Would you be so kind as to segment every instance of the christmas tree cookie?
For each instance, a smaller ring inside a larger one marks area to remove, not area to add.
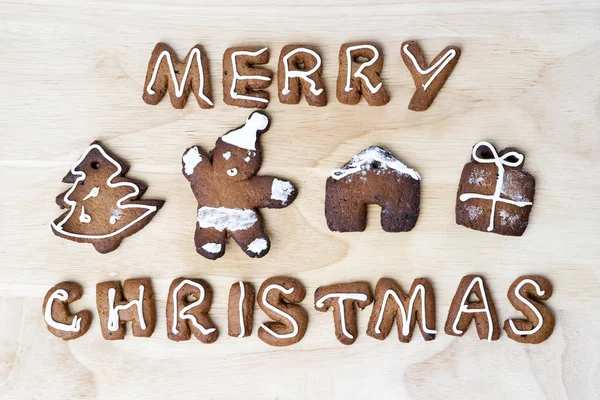
[[[229,132],[218,139],[210,157],[195,146],[187,149],[182,158],[182,173],[188,180],[198,203],[195,237],[196,252],[209,259],[216,259],[224,255],[226,238],[231,236],[249,257],[262,257],[267,254],[270,248],[270,239],[264,231],[258,208],[283,208],[292,203],[297,195],[297,190],[289,181],[267,176],[256,176],[262,164],[261,152],[258,140],[260,135],[269,129],[269,118],[261,112],[253,112],[244,125]]]
[[[505,149],[498,153],[494,147],[489,142],[478,142],[472,150],[472,161],[464,166],[459,184],[456,203],[456,223],[476,230],[510,236],[522,236],[528,224],[529,215],[532,208],[535,191],[535,181],[534,177],[523,171],[524,155],[515,149]]]
[[[128,172],[128,165],[111,155],[97,142],[93,142],[90,146],[71,168],[69,173],[63,178],[63,182],[72,184],[71,188],[57,196],[56,203],[67,211],[51,224],[53,232],[58,236],[77,242],[93,244],[96,250],[101,253],[107,253],[116,249],[124,238],[132,235],[147,225],[165,202],[161,200],[138,200],[146,190],[146,186],[123,176]]]

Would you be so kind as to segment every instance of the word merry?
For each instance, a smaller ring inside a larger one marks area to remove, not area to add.
[[[355,342],[358,332],[356,316],[357,308],[363,309],[373,303],[366,334],[381,341],[389,335],[395,319],[400,342],[409,342],[417,324],[425,341],[434,340],[437,333],[434,290],[428,279],[416,279],[406,294],[393,279],[382,278],[377,283],[374,294],[366,282],[345,283],[320,287],[314,293],[314,308],[322,313],[332,308],[336,338],[346,346]],[[261,324],[257,333],[261,340],[272,346],[286,346],[299,342],[305,334],[308,322],[308,314],[301,304],[307,292],[297,279],[286,277],[272,277],[263,282],[256,297],[252,284],[245,282],[233,283],[229,293],[228,316],[228,335],[241,338],[251,335],[255,300],[271,321]],[[156,324],[155,302],[150,279],[129,279],[122,284],[116,281],[98,283],[96,289],[96,301],[103,337],[108,340],[124,339],[126,322],[131,322],[133,336],[151,337]],[[201,279],[177,278],[170,284],[166,307],[167,336],[174,341],[189,340],[192,334],[202,343],[212,343],[218,339],[218,329],[208,316],[212,303],[212,292],[209,285]],[[524,314],[525,319],[507,319],[504,323],[504,330],[510,339],[523,343],[541,343],[551,335],[555,322],[552,312],[541,301],[551,298],[552,286],[546,278],[531,275],[519,277],[509,288],[507,296],[514,308]],[[490,341],[500,339],[500,329],[495,307],[483,278],[474,274],[462,278],[449,309],[444,330],[447,335],[463,336],[474,319],[478,337]],[[71,315],[68,305],[81,297],[82,289],[77,283],[63,282],[50,289],[44,299],[43,313],[49,332],[65,340],[78,338],[87,332],[92,318],[91,311],[82,311]]]
[[[145,102],[152,105],[158,104],[168,91],[173,108],[183,108],[191,91],[202,109],[212,107],[208,60],[200,45],[193,46],[183,61],[179,61],[172,49],[164,43],[158,43],[151,54],[142,96]],[[369,105],[378,106],[387,104],[390,99],[380,78],[383,67],[383,52],[377,44],[368,42],[344,43],[340,49],[336,94],[339,102],[345,104],[358,104],[362,95]],[[269,93],[264,90],[269,87],[272,79],[272,71],[259,66],[269,62],[270,54],[268,47],[242,46],[227,49],[223,56],[223,100],[228,105],[249,108],[266,108],[270,100]],[[312,106],[326,106],[327,98],[322,78],[322,59],[316,49],[310,46],[288,45],[281,50],[277,74],[279,101],[285,104],[298,104],[303,93],[308,104]],[[413,78],[416,89],[408,108],[415,111],[424,111],[429,107],[454,69],[460,56],[460,48],[449,45],[428,65],[418,43],[408,40],[401,45],[401,56]]]

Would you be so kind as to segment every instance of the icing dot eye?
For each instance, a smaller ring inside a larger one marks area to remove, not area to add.
[[[232,177],[237,175],[238,171],[236,168],[232,168],[232,169],[227,170],[227,174]]]

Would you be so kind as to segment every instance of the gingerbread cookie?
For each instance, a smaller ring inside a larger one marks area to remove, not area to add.
[[[70,340],[78,338],[84,335],[88,330],[90,326],[92,318],[91,312],[86,310],[81,311],[75,314],[71,314],[69,310],[69,304],[81,298],[83,293],[83,289],[79,284],[71,282],[61,282],[50,289],[44,298],[42,310],[48,330],[55,336],[64,340]]]
[[[333,231],[345,232],[364,231],[366,227],[366,206],[370,204],[377,204],[382,208],[381,215],[381,225],[384,231],[391,232],[401,232],[410,231],[415,225],[419,214],[420,192],[420,175],[414,170],[409,168],[397,159],[388,151],[380,147],[372,146],[361,152],[341,168],[333,170],[326,183],[325,213],[329,229]]]
[[[553,288],[551,283],[547,279],[540,276],[530,275],[526,275],[518,278],[510,287],[507,294],[509,300],[513,307],[524,314],[527,319],[509,319],[504,322],[504,330],[509,338],[520,343],[538,344],[544,341],[552,334],[555,324],[555,319],[551,310],[539,300],[548,300],[552,295]]]
[[[300,305],[296,304],[301,302],[304,298],[306,293],[304,288],[300,282],[294,278],[282,277],[273,277],[266,280],[261,286],[258,293],[258,304],[265,314],[276,322],[269,321],[262,324],[258,331],[259,338],[266,343],[272,346],[286,346],[294,344],[300,341],[303,337],[306,331],[308,322],[308,314]]]
[[[218,139],[210,157],[202,153],[197,146],[186,150],[182,159],[182,173],[189,181],[198,203],[198,208],[195,241],[197,252],[207,258],[214,260],[224,255],[226,238],[230,235],[249,257],[262,257],[267,254],[270,248],[270,239],[264,231],[258,208],[283,208],[292,203],[297,195],[297,190],[290,182],[267,176],[256,176],[262,164],[261,152],[258,142],[259,135],[267,131],[269,126],[269,118],[261,112],[253,112],[244,125],[229,132]]]
[[[173,108],[184,109],[191,90],[201,108],[212,108],[209,68],[208,60],[200,45],[194,46],[188,53],[184,60],[180,62],[172,49],[164,43],[158,43],[154,48],[149,61],[142,99],[148,104],[153,105],[158,104],[168,91]]]
[[[383,54],[381,49],[378,45],[368,42],[356,42],[354,43],[346,43],[341,46],[339,54],[339,69],[336,94],[339,102],[345,104],[353,105],[358,103],[362,94],[370,106],[379,106],[387,104],[390,98],[386,92],[381,81],[380,76],[383,66]]]
[[[362,310],[366,307],[371,304],[373,300],[369,284],[365,282],[354,282],[352,283],[338,284],[320,287],[315,291],[314,298],[315,308],[317,311],[326,312],[329,308],[333,308],[334,323],[335,329],[335,336],[343,345],[350,345],[355,342],[358,334],[357,318],[355,305]]]
[[[294,45],[285,45],[281,51],[279,60],[278,73],[278,94],[280,102],[286,104],[298,104],[303,91],[307,103],[312,106],[324,106],[328,103],[323,83],[321,79],[322,67],[322,62],[321,57],[313,47]]]
[[[478,142],[472,150],[472,162],[464,166],[459,184],[456,203],[456,223],[476,230],[510,236],[522,236],[527,226],[535,192],[535,181],[534,177],[523,171],[524,156],[518,150],[509,148],[497,153],[495,148],[489,142]]]
[[[456,66],[461,54],[460,48],[453,46],[448,46],[438,54],[429,66],[428,66],[423,53],[417,42],[413,41],[407,41],[402,44],[401,56],[404,62],[411,74],[415,84],[416,90],[409,104],[408,109],[415,111],[423,111],[428,109]]]
[[[119,340],[124,339],[126,330],[125,324],[132,321],[132,332],[135,337],[150,337],[155,329],[156,317],[155,301],[150,279],[130,279],[125,281],[122,288],[119,281],[111,281],[96,284],[96,301],[103,337],[107,340]]]
[[[69,209],[51,224],[52,230],[56,235],[75,242],[92,243],[98,252],[107,253],[115,250],[123,239],[136,233],[149,223],[165,202],[161,200],[138,200],[146,190],[145,185],[124,177],[130,167],[107,152],[97,141],[92,144],[71,168],[70,172],[63,178],[63,182],[72,184],[71,188],[57,196],[56,203],[63,209]]]
[[[212,343],[216,341],[218,337],[218,331],[209,318],[208,313],[212,304],[212,291],[209,285],[203,280],[186,278],[181,277],[173,280],[170,286],[166,306],[166,312],[167,334],[168,338],[174,341],[182,341],[189,340],[192,332],[197,339],[203,343]]]
[[[415,279],[407,296],[393,279],[383,278],[378,281],[375,291],[375,299],[367,331],[368,335],[379,340],[383,340],[390,334],[395,318],[396,322],[399,340],[404,343],[410,342],[415,325],[417,324],[425,341],[434,340],[437,332],[435,328],[435,298],[433,289],[430,281],[424,278]]]
[[[498,319],[493,301],[482,277],[474,275],[466,275],[461,281],[450,306],[445,326],[445,334],[462,337],[474,318],[478,336],[482,340],[487,339],[488,341],[500,339],[500,332]],[[468,301],[469,297],[474,294],[478,299],[475,301]]]
[[[232,285],[229,292],[228,313],[228,332],[229,336],[240,338],[250,336],[252,331],[254,307],[255,295],[255,291],[253,285],[249,283],[240,281]]]
[[[264,47],[248,46],[246,47],[233,47],[226,50],[223,57],[223,99],[226,104],[246,108],[266,108],[269,102],[269,93],[261,89],[266,89],[271,83],[272,71],[256,66],[268,63],[270,55],[268,48]]]

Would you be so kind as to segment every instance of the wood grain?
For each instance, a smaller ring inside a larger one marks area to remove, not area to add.
[[[600,4],[597,0],[465,1],[314,1],[184,1],[46,1],[0,2],[0,87],[0,171],[2,176],[0,234],[0,398],[158,398],[335,398],[592,399],[600,393],[599,320],[598,315],[600,208],[600,95]],[[216,263],[196,255],[193,243],[195,200],[179,169],[182,152],[194,143],[211,150],[217,137],[243,121],[249,111],[226,106],[222,101],[221,56],[232,45],[266,45],[272,52],[268,67],[275,71],[280,49],[291,42],[315,45],[322,54],[329,105],[323,108],[278,103],[275,84],[270,86],[272,129],[263,137],[264,161],[262,172],[289,178],[299,187],[300,195],[291,207],[263,212],[273,245],[269,256],[252,261],[233,244]],[[461,276],[478,272],[486,277],[501,320],[518,315],[505,298],[510,283],[521,274],[543,274],[555,284],[550,304],[557,317],[557,328],[548,341],[531,347],[513,342],[504,335],[493,344],[478,340],[473,328],[462,339],[440,334],[434,342],[424,342],[417,333],[410,344],[400,344],[393,334],[382,343],[364,334],[371,307],[359,314],[359,338],[352,347],[344,347],[335,340],[331,313],[315,312],[311,296],[319,285],[361,280],[375,284],[379,277],[396,278],[405,288],[417,277],[430,277],[436,292],[438,331],[442,331],[447,309]],[[90,142],[97,139],[132,165],[129,175],[150,185],[146,198],[165,198],[166,204],[151,223],[109,255],[98,255],[90,245],[81,245],[54,237],[48,224],[61,213],[53,199],[68,187],[60,180]],[[423,175],[421,217],[411,233],[388,234],[379,229],[376,209],[371,207],[366,233],[338,234],[328,231],[323,214],[325,178],[358,151],[375,144],[384,146]],[[514,145],[526,153],[525,169],[536,177],[537,193],[527,233],[517,239],[471,231],[454,224],[454,202],[459,175],[473,143],[488,139],[501,148]],[[88,334],[67,344],[47,333],[40,310],[45,291],[62,280],[75,280],[84,286],[84,296],[75,308],[95,311],[95,284],[104,280],[150,277],[157,297],[158,325],[153,337],[111,342],[102,339],[96,314]],[[271,348],[257,339],[256,328],[266,317],[256,308],[253,336],[242,340],[225,336],[228,287],[240,278],[258,285],[268,277],[282,274],[300,279],[307,288],[308,332],[300,343],[288,348]],[[182,58],[194,44],[201,43],[209,56],[215,109],[202,111],[191,98],[184,110],[173,110],[167,98],[153,108],[140,99],[149,56],[157,41],[169,43]],[[386,54],[382,78],[392,101],[385,107],[343,106],[334,99],[338,49],[343,42],[363,39],[378,41]],[[175,343],[167,339],[163,311],[170,281],[179,276],[205,278],[215,290],[211,317],[223,333],[215,344]],[[419,114],[406,109],[413,92],[413,80],[401,60],[399,44],[408,39],[418,40],[429,60],[448,44],[460,45],[463,54],[455,70],[429,110]]]

